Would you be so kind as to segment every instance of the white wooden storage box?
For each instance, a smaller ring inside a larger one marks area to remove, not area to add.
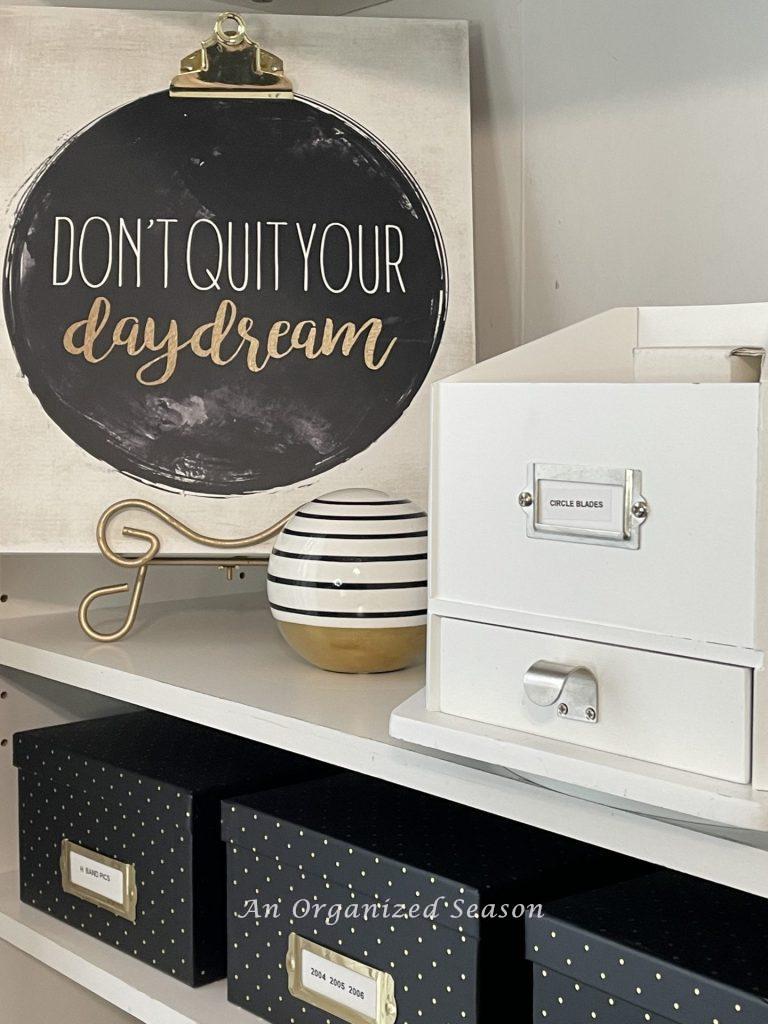
[[[443,381],[434,388],[428,679],[426,702],[418,696],[392,715],[394,736],[667,811],[739,826],[764,828],[768,819],[759,791],[768,788],[768,755],[763,660],[768,624],[766,613],[766,392],[762,356],[768,337],[768,303],[736,306],[615,309],[500,356]]]

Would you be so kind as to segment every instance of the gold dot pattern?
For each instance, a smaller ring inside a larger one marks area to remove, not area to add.
[[[393,975],[398,1011],[396,1024],[493,1024],[501,1005],[512,1005],[521,1020],[530,1019],[531,997],[530,971],[524,957],[524,920],[455,916],[457,899],[469,906],[527,905],[615,874],[627,862],[577,842],[370,778],[347,774],[240,799],[222,807],[222,834],[228,841],[229,1000],[276,1024],[328,1024],[328,1014],[289,994],[285,962],[290,932]],[[343,916],[369,904],[424,908],[439,899],[439,919],[404,915],[396,918]],[[342,914],[336,924],[324,910],[316,917],[301,901],[312,908],[339,904]],[[257,899],[259,919],[247,908]]]
[[[673,1018],[650,1013],[642,1007],[611,995],[593,986],[577,983],[572,978],[554,971],[534,967],[534,1023],[546,1021],[550,1024],[590,1024],[594,1021],[610,1024],[648,1024],[649,1020],[655,1024],[673,1024]],[[684,1017],[677,1016],[678,1023],[688,1024]]]
[[[329,771],[325,766],[245,740],[153,712],[140,712],[20,733],[14,737],[14,763],[19,769],[20,895],[26,903],[190,985],[204,984],[226,975],[225,855],[220,838],[220,799],[225,795],[283,783]],[[59,863],[63,838],[87,849],[135,867],[138,898],[134,923],[63,890]]]
[[[373,903],[375,896],[392,903],[418,903],[417,890],[430,897],[444,896],[452,885],[439,878],[432,886],[420,871],[402,874],[400,865],[380,858],[362,878],[360,865],[370,862],[366,851],[345,847],[343,852],[313,834],[300,837],[296,826],[271,821],[257,848],[228,843],[229,1000],[276,1024],[289,1024],[299,1020],[308,1024],[327,1024],[328,1013],[289,995],[285,961],[291,931],[360,962],[391,974],[395,980],[399,1024],[412,1024],[440,1020],[440,1024],[476,1024],[478,937],[458,934],[454,929],[422,919],[368,920],[349,918],[334,924],[325,915],[304,917],[302,901],[346,907]],[[259,899],[262,918],[236,916],[244,912],[244,899]],[[266,916],[266,903],[275,905],[280,916]],[[291,851],[300,851],[301,863],[290,863]],[[359,885],[369,879],[371,888],[363,891]],[[467,897],[477,900],[478,894],[472,890]]]
[[[117,783],[108,783],[101,766],[84,760],[73,785],[52,783],[46,776],[22,770],[19,777],[21,899],[27,903],[191,985],[205,983],[214,967],[209,957],[198,958],[193,947],[194,902],[192,888],[192,865],[191,794],[125,773],[117,773]],[[138,896],[135,924],[62,890],[59,862],[62,838],[67,838],[87,849],[135,865]],[[39,763],[43,771],[49,763],[43,754]]]
[[[766,1024],[768,1020],[768,975],[764,961],[768,928],[768,907],[763,899],[673,872],[657,871],[648,876],[546,905],[544,918],[526,924],[527,957],[534,963],[534,1021],[548,1020],[549,1024],[589,1024],[593,1021],[612,1021],[616,1024],[669,1024]]]

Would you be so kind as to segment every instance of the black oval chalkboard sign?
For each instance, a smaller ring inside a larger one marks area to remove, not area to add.
[[[68,140],[34,177],[19,206],[6,257],[4,304],[8,330],[22,371],[47,414],[85,451],[122,472],[152,485],[211,495],[242,494],[287,486],[335,467],[379,439],[403,413],[425,380],[442,336],[447,300],[446,266],[439,229],[418,184],[392,153],[360,126],[314,101],[181,100],[158,92],[113,111]]]

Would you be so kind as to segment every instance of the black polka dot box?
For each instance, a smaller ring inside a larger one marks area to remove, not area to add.
[[[228,998],[271,1024],[491,1024],[531,1019],[531,969],[524,957],[524,919],[530,905],[639,870],[635,863],[576,842],[386,783],[350,773],[233,801],[222,805],[222,830],[228,846]]]
[[[764,899],[672,872],[658,871],[651,875],[545,905],[543,917],[527,921],[526,951],[534,966],[534,1021],[545,1024],[766,1024],[768,1020],[768,905]]]
[[[200,985],[226,975],[224,847],[220,840],[220,799],[231,794],[300,780],[327,769],[305,759],[154,712],[138,712],[19,733],[14,738],[14,764],[18,766],[21,900],[190,985]]]

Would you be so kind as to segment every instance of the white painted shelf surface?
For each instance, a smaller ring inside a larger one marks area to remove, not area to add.
[[[424,685],[423,668],[380,676],[348,676],[325,673],[302,662],[283,643],[260,594],[144,605],[135,631],[121,643],[106,645],[92,642],[81,633],[73,611],[6,619],[0,626],[0,665],[198,722],[426,792],[764,896],[768,896],[768,836],[755,832],[696,828],[593,802],[514,778],[502,771],[429,753],[389,738],[390,713]],[[256,1020],[227,1004],[222,984],[192,990],[19,903],[13,880],[4,875],[0,892],[0,936],[150,1024],[231,1024]],[[122,616],[122,610],[104,611],[105,618]]]
[[[122,952],[88,936],[66,924],[20,902],[18,896],[18,876],[14,873],[0,874],[0,937],[96,994],[148,1024],[260,1024],[260,1019],[226,1001],[226,982],[222,981],[195,989],[189,987]]]

